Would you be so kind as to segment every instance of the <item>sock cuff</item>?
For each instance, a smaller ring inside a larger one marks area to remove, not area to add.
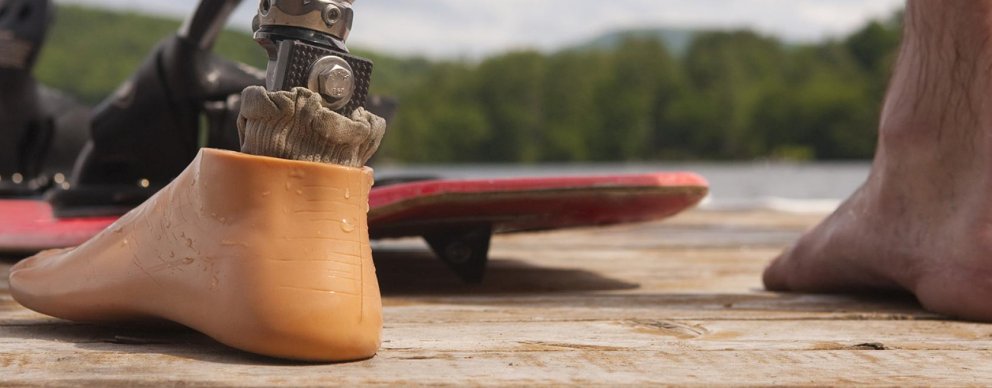
[[[259,86],[253,86],[243,90],[241,111],[237,121],[242,153],[303,161],[334,164],[351,167],[363,167],[377,150],[385,133],[386,121],[360,107],[348,118],[325,107],[322,96],[305,88],[295,88],[291,91],[270,92]]]

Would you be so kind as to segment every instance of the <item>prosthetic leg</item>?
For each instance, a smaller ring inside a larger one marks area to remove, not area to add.
[[[270,90],[290,90],[296,87],[304,87],[320,94],[329,108],[347,116],[359,107],[364,107],[367,99],[373,64],[367,60],[349,55],[345,43],[352,27],[353,13],[351,6],[354,0],[318,0],[314,1],[262,0],[254,23],[256,41],[265,48],[269,56],[266,87]]]
[[[332,109],[348,93],[347,76],[335,66],[319,72],[334,72],[330,97],[300,87],[289,91],[267,91],[260,87],[248,87],[243,94],[243,107],[238,119],[243,153],[204,148],[178,176],[156,194],[78,248],[45,252],[16,264],[10,274],[11,293],[22,305],[49,315],[77,321],[106,322],[153,319],[165,319],[184,324],[235,348],[270,356],[311,361],[345,361],[372,357],[379,347],[382,324],[381,302],[372,258],[367,223],[368,201],[373,171],[363,167],[380,142],[386,123],[350,101]],[[305,9],[295,16],[306,17],[331,8],[346,12],[350,3],[323,2],[320,9]],[[348,118],[332,111],[355,107]],[[269,15],[288,0],[270,6]],[[311,67],[335,53],[324,53]],[[272,62],[278,65],[282,57],[278,54]]]

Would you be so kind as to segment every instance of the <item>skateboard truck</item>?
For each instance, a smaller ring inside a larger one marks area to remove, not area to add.
[[[373,64],[368,60],[350,55],[345,43],[351,30],[354,14],[351,6],[354,0],[261,0],[257,14],[253,22],[254,38],[267,52],[269,59],[266,74],[266,88],[271,91],[288,91],[296,87],[303,87],[321,94],[328,108],[348,117],[359,107],[364,107],[368,96]]]
[[[435,254],[439,258],[465,282],[472,283],[480,283],[484,276],[488,261],[488,254],[493,228],[488,223],[471,227],[429,233],[423,236]]]

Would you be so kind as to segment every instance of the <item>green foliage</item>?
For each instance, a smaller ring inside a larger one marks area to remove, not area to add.
[[[382,87],[401,97],[401,110],[390,130],[383,152],[386,160],[420,162],[480,161],[500,162],[779,158],[792,160],[869,158],[875,150],[877,117],[900,36],[898,18],[885,22],[872,22],[843,41],[830,41],[813,45],[787,46],[772,38],[746,31],[700,32],[682,54],[674,57],[661,39],[633,35],[609,47],[581,48],[549,54],[515,52],[493,57],[476,64],[463,62],[435,64],[428,78],[412,73],[402,88]]]
[[[51,30],[35,71],[37,78],[46,84],[59,88],[87,103],[94,104],[102,100],[136,69],[155,45],[165,37],[176,32],[180,25],[180,21],[157,18],[139,14],[112,12],[64,4],[60,4],[56,11],[55,22]],[[264,66],[266,53],[244,32],[224,31],[219,38],[216,51],[226,57],[256,66]]]
[[[401,107],[384,142],[380,160],[403,162],[507,162],[777,158],[798,160],[868,158],[874,152],[877,117],[900,38],[900,14],[887,21],[872,21],[843,40],[792,46],[749,31],[684,31],[676,41],[657,31],[614,34],[602,42],[553,53],[515,51],[479,61],[432,61],[421,58],[400,58],[356,49],[356,53],[377,63],[372,92],[397,97]],[[101,100],[134,70],[157,42],[177,29],[179,21],[62,5],[36,72],[39,79],[93,104]],[[266,56],[247,33],[227,31],[220,38],[217,51],[226,57],[262,68]],[[665,45],[673,41],[679,44],[673,50]]]

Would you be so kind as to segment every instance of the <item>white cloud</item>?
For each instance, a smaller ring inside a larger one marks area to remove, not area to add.
[[[810,41],[848,33],[872,18],[886,17],[903,4],[901,0],[568,0],[356,0],[357,17],[351,44],[398,53],[427,55],[433,57],[480,56],[513,48],[528,47],[552,49],[583,41],[609,31],[635,27],[658,26],[723,28],[748,27],[792,41]],[[69,2],[107,5],[115,7],[180,15],[187,13],[196,4],[194,0],[163,1],[157,0],[64,0]],[[241,28],[248,28],[257,2],[245,0],[231,22]]]

